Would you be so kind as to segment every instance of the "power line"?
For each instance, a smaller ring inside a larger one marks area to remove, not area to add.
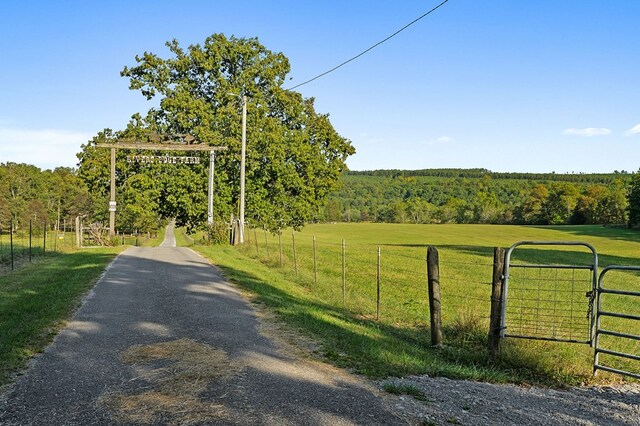
[[[417,22],[430,14],[435,11],[450,0],[445,0],[433,8],[409,23],[384,39],[378,42],[355,56],[324,72],[312,78],[294,86],[286,90],[292,90],[309,83],[326,75],[336,70],[362,56],[378,46],[382,44],[395,36]]]

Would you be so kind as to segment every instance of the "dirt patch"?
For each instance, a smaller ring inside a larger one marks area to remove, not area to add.
[[[227,419],[228,413],[224,406],[203,401],[199,397],[213,381],[226,380],[241,371],[241,366],[231,361],[225,352],[208,345],[189,339],[180,339],[172,341],[148,345],[135,345],[126,350],[121,357],[123,362],[131,366],[136,376],[130,381],[139,383],[134,389],[111,392],[102,396],[99,403],[107,407],[117,421],[144,424],[162,423],[172,425],[186,425],[201,422],[207,419]]]

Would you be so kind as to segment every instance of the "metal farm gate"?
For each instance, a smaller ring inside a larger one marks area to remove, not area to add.
[[[505,255],[504,284],[502,298],[502,314],[501,337],[508,337],[578,343],[592,344],[594,318],[593,309],[597,277],[598,256],[595,249],[588,243],[578,242],[520,241],[511,246]],[[583,264],[561,263],[563,252],[534,250],[522,253],[533,259],[552,258],[553,264],[540,260],[536,263],[528,262],[514,263],[512,256],[516,250],[523,252],[522,246],[562,246],[585,247],[591,252],[588,258]]]
[[[608,266],[602,270],[598,282],[598,293],[594,345],[594,375],[600,370],[624,375],[640,379],[640,267],[635,266]],[[607,282],[605,287],[605,277]]]
[[[522,241],[514,244],[508,249],[505,258],[502,298],[501,337],[507,337],[587,344],[594,347],[594,375],[600,370],[628,376],[640,379],[640,266],[607,266],[598,276],[598,254],[593,246],[584,242],[562,241]],[[558,246],[587,248],[589,252],[526,250],[526,246]],[[518,254],[520,261],[514,262],[513,253]],[[532,260],[525,263],[524,258]]]

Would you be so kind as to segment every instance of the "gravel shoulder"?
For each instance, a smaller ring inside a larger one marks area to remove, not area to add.
[[[390,408],[407,420],[408,424],[461,425],[610,425],[615,426],[640,425],[640,386],[628,384],[616,387],[576,387],[565,390],[509,385],[503,385],[417,376],[398,379],[391,379],[377,382],[379,387],[390,384],[400,387],[410,386],[421,391],[427,401],[419,401],[410,396],[387,396],[387,402]]]

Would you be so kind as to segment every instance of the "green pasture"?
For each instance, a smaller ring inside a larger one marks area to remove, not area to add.
[[[489,360],[485,350],[489,319],[493,252],[494,247],[507,247],[520,240],[589,242],[598,250],[600,266],[615,264],[640,265],[640,233],[632,230],[594,226],[537,227],[529,226],[369,224],[324,224],[308,226],[294,235],[290,228],[275,236],[258,229],[247,229],[244,246],[239,248],[195,246],[223,268],[230,277],[256,294],[285,320],[308,332],[323,343],[325,355],[339,364],[371,376],[400,375],[424,373],[474,379],[552,384],[556,385],[619,380],[617,376],[601,374],[595,379],[591,377],[593,350],[587,345],[514,339],[505,339],[502,357],[496,362]],[[507,326],[510,333],[575,339],[588,339],[589,329],[589,270],[519,270],[513,276],[507,308]],[[430,349],[426,269],[426,245],[433,245],[439,249],[442,313],[445,348]],[[545,247],[523,247],[514,252],[514,263],[584,265],[590,262],[589,252],[582,247]],[[640,290],[640,280],[631,273],[613,273],[606,279],[609,287]],[[610,310],[640,314],[640,301],[611,296],[604,300]],[[638,342],[607,337],[603,342],[611,349],[638,354],[640,349]],[[638,334],[632,321],[607,319],[605,325],[618,331]],[[638,363],[603,357],[608,365],[639,371]],[[377,309],[378,253],[380,249],[380,305]],[[344,289],[342,261],[344,239]],[[194,241],[201,241],[201,236],[195,234]]]

